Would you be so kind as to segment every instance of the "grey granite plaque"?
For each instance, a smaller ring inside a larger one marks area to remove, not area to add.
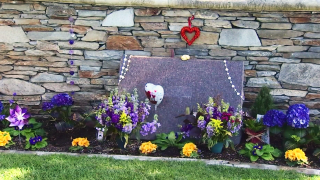
[[[185,113],[186,106],[192,108],[196,111],[197,103],[206,103],[209,96],[213,97],[219,95],[226,101],[236,108],[239,104],[242,105],[242,99],[234,92],[228,79],[223,60],[214,60],[192,59],[183,62],[180,58],[160,57],[146,57],[132,56],[128,72],[125,77],[121,82],[119,86],[120,90],[124,89],[130,92],[135,88],[138,88],[139,99],[143,100],[147,98],[144,89],[146,83],[152,83],[156,85],[161,85],[164,89],[164,98],[157,108],[156,112],[161,126],[156,133],[168,133],[171,131],[180,131],[179,125],[183,124],[183,118],[174,118],[177,116]],[[243,91],[243,76],[244,69],[242,61],[227,61],[227,65],[234,85],[239,92]],[[149,119],[147,120],[152,121],[155,108],[153,104]],[[145,137],[141,137],[141,139],[153,139],[155,134]],[[123,62],[122,58],[121,65]]]

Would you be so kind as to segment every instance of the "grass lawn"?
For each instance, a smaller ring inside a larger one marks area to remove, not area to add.
[[[35,179],[40,180],[48,180],[52,179],[67,180],[74,180],[109,179],[107,180],[116,179],[118,180],[123,179],[140,179],[138,180],[146,179],[150,180],[155,179],[162,179],[167,180],[171,179],[192,180],[215,179],[219,180],[226,179],[251,179],[255,180],[260,179],[320,179],[318,176],[308,176],[290,171],[277,171],[235,168],[222,166],[209,166],[202,162],[183,162],[161,161],[141,161],[135,160],[125,161],[108,158],[88,157],[82,157],[62,155],[39,156],[33,155],[7,154],[0,154],[0,180],[13,180],[18,179],[27,180],[31,180]]]

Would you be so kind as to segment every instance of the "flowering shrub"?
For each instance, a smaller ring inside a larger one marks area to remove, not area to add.
[[[0,146],[4,147],[8,147],[13,144],[11,141],[11,137],[9,133],[4,131],[2,131],[4,132],[0,131]]]
[[[149,140],[149,142],[145,142],[141,144],[139,149],[141,153],[147,155],[147,154],[155,152],[157,148],[157,145],[156,144],[152,144]]]
[[[281,127],[285,125],[286,121],[286,115],[282,112],[278,110],[269,110],[264,116],[263,120],[263,124],[268,127],[272,127],[276,126]]]
[[[61,121],[61,120],[69,124],[74,124],[75,121],[72,120],[71,115],[71,108],[73,104],[74,103],[72,98],[69,94],[65,93],[61,93],[53,96],[50,102],[43,102],[42,105],[42,111],[46,112],[47,113],[51,116],[53,120],[57,120]]]
[[[285,156],[286,162],[289,166],[293,166],[298,164],[300,165],[304,164],[308,164],[308,159],[305,154],[300,148],[297,148],[292,150],[288,150],[285,152]]]
[[[154,116],[153,122],[146,122],[151,106],[149,105],[147,100],[144,102],[139,102],[138,97],[137,90],[135,89],[133,94],[127,93],[125,92],[119,93],[117,88],[114,91],[110,92],[110,96],[102,102],[96,110],[95,109],[96,118],[99,123],[100,128],[105,128],[105,132],[109,131],[112,135],[119,136],[126,139],[125,146],[126,147],[128,140],[130,134],[135,131],[138,136],[139,132],[143,136],[154,133],[161,123],[157,123],[157,115]]]
[[[303,104],[293,104],[295,105],[291,105],[288,110],[286,116],[288,126],[291,126],[295,128],[307,128],[309,124],[309,109]]]
[[[197,146],[193,143],[186,143],[183,147],[181,153],[183,157],[189,157],[194,158],[198,157],[198,150]]]
[[[72,145],[69,149],[70,151],[74,151],[83,150],[84,147],[87,147],[85,148],[89,147],[90,143],[87,139],[88,138],[75,138],[77,139],[73,139],[72,144]]]

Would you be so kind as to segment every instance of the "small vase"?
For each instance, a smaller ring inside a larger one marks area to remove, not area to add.
[[[212,154],[213,153],[217,153],[220,154],[222,152],[223,146],[224,143],[222,142],[218,142],[218,143],[214,145],[211,149]]]
[[[239,130],[238,135],[230,137],[230,138],[233,142],[234,146],[238,145],[239,144],[240,144],[242,137],[242,132],[243,134],[242,130]]]
[[[124,137],[120,138],[122,137],[117,137],[116,140],[117,143],[119,148],[121,149],[125,149],[124,145],[125,147],[125,143],[126,141]]]

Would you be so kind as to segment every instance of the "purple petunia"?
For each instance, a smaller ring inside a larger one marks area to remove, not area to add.
[[[10,126],[16,126],[20,128],[18,129],[22,129],[23,126],[27,124],[28,124],[28,119],[30,116],[30,114],[28,113],[26,108],[20,108],[19,105],[15,105],[17,106],[13,109],[10,109],[10,113],[9,117],[6,118],[10,123],[9,127]]]
[[[268,127],[272,127],[276,126],[281,127],[285,125],[286,121],[286,117],[284,113],[278,110],[269,110],[264,116],[263,120],[263,124]]]
[[[50,102],[43,102],[42,106],[42,110],[46,111],[50,110],[54,108],[54,105]]]
[[[54,98],[51,99],[51,103],[55,106],[61,107],[62,106],[69,106],[73,105],[73,101],[71,96],[70,96],[66,93],[61,93],[59,94],[58,94],[52,97]]]
[[[303,104],[293,104],[295,105],[291,105],[288,110],[286,116],[288,126],[291,126],[295,128],[306,128],[308,127],[310,118],[309,117],[309,109]]]

